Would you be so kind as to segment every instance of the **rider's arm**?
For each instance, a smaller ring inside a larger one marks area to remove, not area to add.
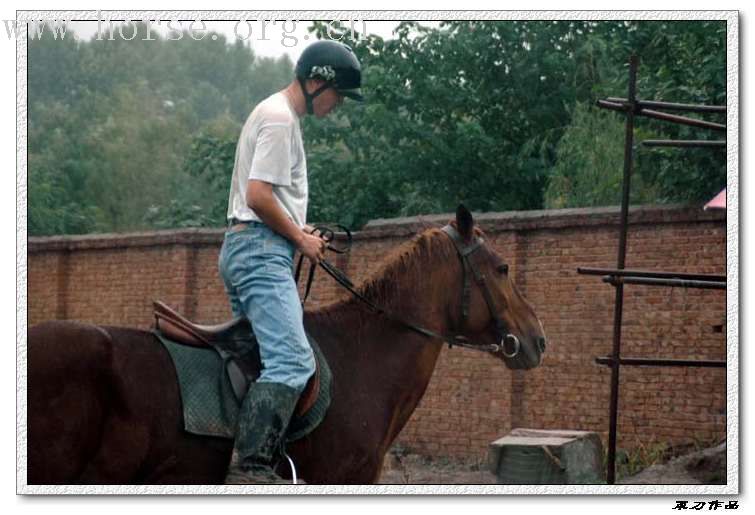
[[[317,261],[323,257],[325,242],[320,238],[306,233],[292,221],[288,217],[279,205],[274,197],[272,189],[273,185],[263,181],[253,179],[248,181],[246,197],[247,204],[266,225],[293,243],[299,251],[313,261]]]

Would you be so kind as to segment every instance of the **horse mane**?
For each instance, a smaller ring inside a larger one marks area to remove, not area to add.
[[[397,247],[385,256],[376,269],[359,287],[358,291],[365,297],[380,305],[395,297],[400,288],[405,288],[409,285],[418,283],[427,278],[428,272],[435,260],[445,261],[455,257],[456,252],[447,235],[437,228],[432,228],[416,235],[409,241]]]
[[[427,279],[428,271],[437,262],[448,262],[453,259],[458,259],[456,250],[450,239],[439,227],[425,223],[423,229],[410,240],[396,247],[385,256],[367,278],[356,286],[355,290],[362,296],[381,307],[390,308],[389,303],[404,289]],[[328,318],[340,318],[343,306],[354,301],[354,297],[350,295],[310,311],[309,314],[317,316],[324,315]],[[484,232],[475,225],[474,230],[475,236],[485,237]],[[451,220],[448,224],[456,228],[456,220]]]
[[[379,306],[388,307],[390,300],[395,298],[402,290],[427,278],[428,271],[436,261],[446,261],[456,257],[456,251],[448,236],[437,227],[425,230],[415,235],[411,240],[400,245],[387,254],[380,262],[372,273],[355,288],[358,293]],[[335,315],[340,307],[344,304],[352,301],[353,297],[350,297],[316,309],[314,313]]]

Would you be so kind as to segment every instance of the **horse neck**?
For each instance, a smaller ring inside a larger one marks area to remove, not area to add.
[[[342,400],[350,404],[357,402],[360,395],[366,395],[373,401],[382,402],[391,415],[386,435],[388,444],[398,434],[419,402],[429,382],[442,346],[442,342],[417,333],[370,310],[364,303],[354,297],[308,314],[312,326],[324,341],[329,343],[329,352],[338,362],[333,364],[343,393],[350,398]],[[400,319],[441,334],[449,334],[452,294],[460,295],[460,264],[454,248],[445,236],[430,235],[427,240],[414,241],[423,247],[395,255],[384,267],[377,277],[360,288],[360,292],[371,301]]]
[[[381,333],[389,332],[391,336],[403,338],[417,335],[404,327],[389,321],[391,317],[428,329],[440,334],[446,334],[452,324],[449,314],[458,311],[455,307],[462,295],[461,284],[462,268],[454,246],[442,232],[436,229],[426,232],[385,260],[384,264],[372,279],[367,280],[358,290],[361,295],[374,305],[386,311],[390,315],[376,314],[362,301],[354,296],[315,311],[311,314],[325,325],[347,327],[347,332],[368,323]],[[419,341],[427,342],[427,336],[420,336]]]

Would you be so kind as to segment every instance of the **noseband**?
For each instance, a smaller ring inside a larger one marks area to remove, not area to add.
[[[498,345],[499,351],[507,358],[513,358],[517,356],[521,348],[521,344],[518,338],[510,333],[507,326],[495,308],[495,303],[487,283],[485,275],[481,273],[469,257],[483,246],[484,240],[479,237],[474,237],[470,243],[466,244],[461,236],[453,226],[447,225],[441,229],[452,241],[462,262],[463,276],[461,311],[461,320],[464,325],[468,322],[471,291],[471,286],[469,278],[470,272],[481,291],[491,316],[495,323],[500,343]],[[507,352],[506,347],[507,342],[514,347],[512,352]],[[455,339],[466,338],[457,335]]]

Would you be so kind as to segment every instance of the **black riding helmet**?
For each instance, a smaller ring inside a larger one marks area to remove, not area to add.
[[[300,83],[306,102],[308,115],[313,113],[312,103],[314,98],[331,86],[342,95],[357,101],[363,101],[363,96],[361,92],[361,67],[359,61],[351,48],[340,42],[329,40],[320,40],[307,47],[301,55],[295,69],[295,73]],[[305,85],[306,79],[323,79],[326,83],[311,94],[307,92]]]

